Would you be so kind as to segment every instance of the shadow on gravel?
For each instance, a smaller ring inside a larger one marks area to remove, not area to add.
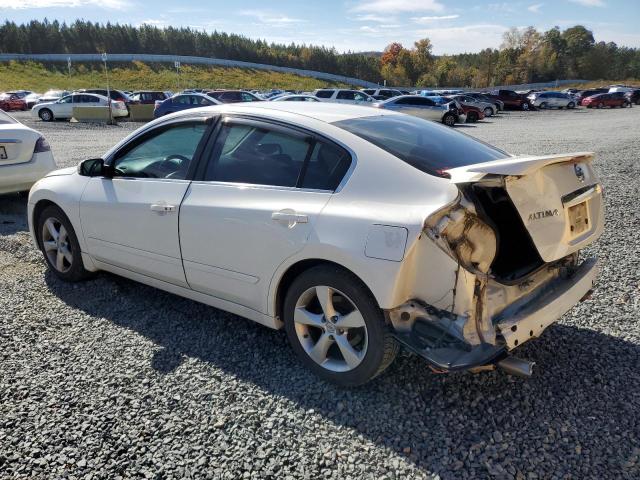
[[[593,330],[563,325],[552,326],[541,338],[519,348],[518,355],[536,362],[535,376],[526,380],[499,373],[437,375],[430,373],[424,362],[415,357],[399,357],[393,366],[379,378],[359,389],[343,390],[321,382],[302,368],[287,344],[285,334],[259,326],[247,320],[107,273],[79,286],[64,284],[48,273],[44,276],[49,289],[66,303],[96,318],[104,318],[116,325],[139,333],[160,347],[149,361],[156,373],[170,376],[186,357],[192,357],[273,395],[287,398],[296,407],[319,414],[337,425],[352,429],[374,443],[407,458],[426,474],[437,472],[443,478],[514,478],[518,472],[537,472],[537,478],[640,478],[640,374],[640,346]]]
[[[26,196],[21,196],[17,194],[7,194],[5,195],[0,195],[0,235],[11,235],[21,231],[28,231],[27,216],[27,200]]]

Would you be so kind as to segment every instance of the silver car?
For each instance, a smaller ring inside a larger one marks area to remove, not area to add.
[[[397,96],[381,102],[374,103],[373,107],[396,111],[418,117],[443,123],[448,126],[452,126],[456,123],[465,123],[466,117],[459,103],[440,97],[427,97],[416,95],[404,95],[402,96]]]
[[[576,107],[576,100],[569,94],[560,92],[544,91],[542,92],[534,92],[527,96],[531,104],[536,107],[541,109],[550,108],[567,108],[571,109]]]
[[[494,104],[488,101],[486,101],[466,95],[462,94],[454,95],[449,98],[453,98],[463,105],[466,105],[478,108],[483,111],[485,117],[489,117],[497,113],[498,107]]]

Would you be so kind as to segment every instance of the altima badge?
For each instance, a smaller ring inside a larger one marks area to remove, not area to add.
[[[558,208],[553,210],[549,210],[534,212],[529,215],[528,220],[529,221],[531,221],[546,218],[548,217],[559,216]]]

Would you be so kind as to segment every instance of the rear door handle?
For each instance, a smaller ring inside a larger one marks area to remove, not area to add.
[[[308,215],[298,214],[293,211],[287,210],[280,211],[273,212],[271,216],[272,220],[282,223],[286,225],[290,228],[294,226],[298,223],[308,223]]]
[[[176,206],[162,203],[158,203],[160,204],[151,204],[150,209],[152,211],[160,214],[164,214],[174,212],[176,211]]]

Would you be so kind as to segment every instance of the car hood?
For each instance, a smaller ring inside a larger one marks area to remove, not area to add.
[[[72,166],[74,167],[70,167],[54,170],[50,172],[46,175],[46,177],[59,176],[71,175],[78,172],[78,167],[76,166]]]

